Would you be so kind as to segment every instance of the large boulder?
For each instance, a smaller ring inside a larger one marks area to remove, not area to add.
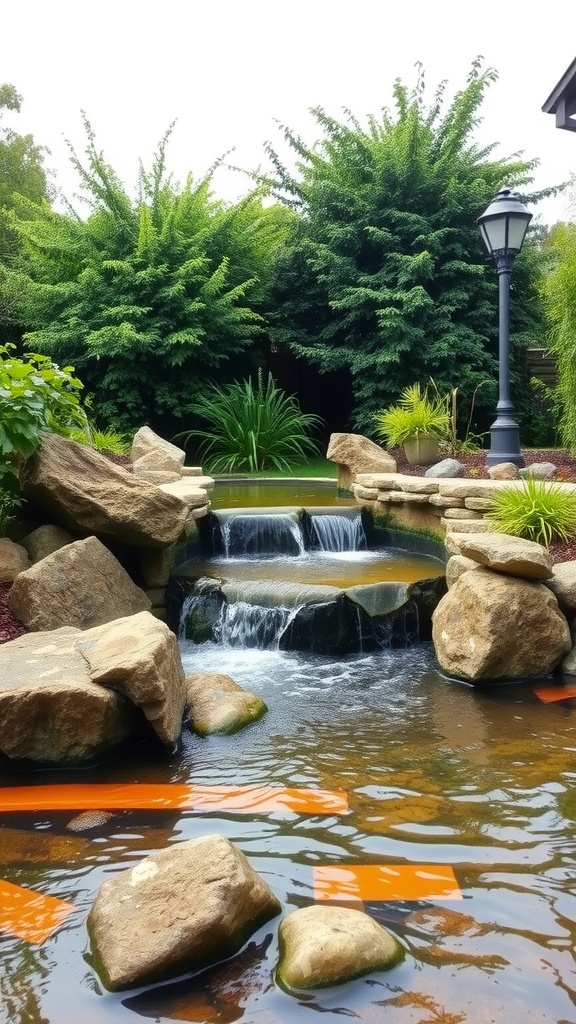
[[[67,627],[48,632],[30,633],[0,646],[0,718],[2,714],[2,700],[10,699],[3,721],[10,722],[10,729],[2,728],[0,747],[8,756],[58,762],[88,760],[101,750],[114,746],[146,718],[163,744],[172,748],[180,736],[186,701],[185,679],[176,638],[166,625],[147,611],[86,630]]]
[[[395,461],[389,453],[363,435],[348,433],[332,433],[330,439],[325,458],[338,464],[338,486],[342,489],[350,489],[357,473],[395,473],[397,467]]]
[[[150,609],[150,602],[143,590],[136,586],[128,574],[108,549],[95,537],[89,537],[60,548],[17,576],[10,591],[9,602],[11,611],[31,631],[50,630],[69,625],[85,629],[105,623],[125,615],[130,615]]]
[[[149,426],[142,426],[134,436],[131,451],[131,457],[134,463],[152,453],[157,457],[164,458],[164,469],[175,463],[180,468],[184,465],[185,457],[185,451],[179,448],[155,433]]]
[[[28,554],[24,546],[16,543],[9,539],[4,537],[0,537],[0,584],[7,583],[11,583],[19,574],[30,567],[30,562]]]
[[[73,646],[74,637],[83,635],[78,630],[66,628],[54,632],[29,634],[0,646],[0,752],[10,758],[57,764],[82,763],[100,756],[128,737],[136,727],[137,720],[135,710],[118,694],[93,682],[86,660]]]
[[[74,644],[88,663],[91,678],[94,682],[119,692],[140,708],[162,742],[171,748],[179,738],[186,701],[185,677],[181,662],[177,638],[167,625],[148,612],[144,611],[86,631],[76,637]]]
[[[280,959],[276,978],[284,989],[296,992],[334,986],[370,973],[389,969],[399,963],[405,956],[405,950],[397,938],[362,911],[350,908],[316,905],[296,910],[284,918],[279,926]]]
[[[94,964],[105,986],[115,991],[175,976],[221,960],[236,952],[260,925],[279,913],[280,905],[268,886],[253,869],[244,855],[225,836],[210,835],[178,843],[145,859],[131,869],[120,872],[102,884],[87,920]]]
[[[474,682],[518,679],[546,675],[554,668],[571,647],[570,631],[566,620],[560,611],[555,597],[545,585],[523,579],[508,577],[484,568],[463,572],[438,604],[433,616],[433,640],[438,661],[443,671],[452,676]]]
[[[206,735],[217,733],[235,733],[262,716],[267,710],[267,706],[258,696],[245,690],[229,676],[218,673],[203,672],[191,674],[186,677],[187,700],[190,724],[199,735]]]
[[[131,545],[142,547],[161,547],[178,539],[182,533],[188,514],[187,505],[178,497],[135,477],[96,451],[54,434],[48,434],[37,450],[23,465],[20,478],[23,495],[52,515],[55,521],[78,535],[97,534]]]

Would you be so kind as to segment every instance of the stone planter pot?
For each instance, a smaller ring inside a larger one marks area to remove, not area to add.
[[[411,465],[431,465],[439,461],[439,442],[436,436],[424,434],[418,434],[407,438],[404,443],[404,449],[407,460]]]

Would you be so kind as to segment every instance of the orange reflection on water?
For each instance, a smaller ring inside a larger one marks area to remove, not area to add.
[[[533,689],[535,694],[544,704],[576,697],[576,684],[562,686],[546,686]]]
[[[0,809],[7,811],[134,809],[158,810],[173,809],[200,811],[233,811],[259,813],[271,813],[289,811],[304,814],[348,814],[347,796],[345,791],[263,786],[219,786],[176,784],[165,784],[71,784],[36,786],[22,786],[0,789]]]
[[[369,901],[438,899],[461,899],[462,895],[451,866],[445,865],[420,865],[351,865],[346,867],[327,865],[313,867],[313,885],[315,900],[322,902],[342,901],[347,899]]]
[[[4,931],[33,944],[42,944],[75,908],[72,903],[49,896],[0,880],[0,931]]]

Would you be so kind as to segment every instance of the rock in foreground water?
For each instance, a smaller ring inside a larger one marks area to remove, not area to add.
[[[404,959],[404,948],[397,938],[362,911],[353,909],[317,905],[297,910],[284,918],[279,927],[280,955],[277,978],[283,988],[296,991],[334,986],[370,973],[391,968]]]
[[[101,886],[88,918],[93,962],[105,986],[115,991],[175,976],[219,961],[237,951],[259,926],[280,912],[280,905],[266,883],[253,869],[244,855],[225,837],[215,834],[179,843],[147,858],[129,870],[120,872]]]

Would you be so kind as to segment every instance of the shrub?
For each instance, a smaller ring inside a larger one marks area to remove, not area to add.
[[[30,456],[39,445],[45,433],[54,432],[69,436],[74,429],[84,430],[86,426],[86,414],[80,405],[79,392],[83,385],[73,375],[73,368],[69,366],[61,368],[44,355],[30,354],[24,359],[15,358],[11,355],[12,345],[0,346],[0,479],[8,473],[17,474],[19,460]]]
[[[229,472],[243,470],[255,472],[269,468],[289,471],[291,463],[318,455],[318,446],[306,433],[321,422],[317,415],[302,413],[295,397],[286,394],[276,387],[270,374],[265,386],[260,372],[255,386],[250,379],[222,387],[213,384],[200,399],[189,406],[189,411],[211,426],[208,430],[197,429],[178,434],[175,439],[187,441],[194,437],[202,438],[199,454],[213,472]]]
[[[18,484],[13,475],[11,475],[0,480],[0,537],[6,536],[9,525],[15,518],[16,514],[23,504],[23,500],[18,493]]]
[[[491,508],[486,515],[496,531],[524,538],[548,546],[555,542],[566,543],[576,536],[576,495],[565,491],[559,485],[528,477],[524,482],[522,487],[504,487],[495,492]]]

